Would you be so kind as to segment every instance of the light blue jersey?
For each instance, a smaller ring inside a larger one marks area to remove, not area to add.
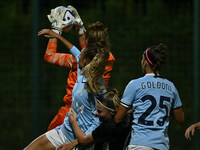
[[[98,127],[100,123],[99,118],[95,116],[96,112],[96,95],[89,93],[86,86],[86,82],[87,80],[83,75],[82,71],[77,66],[77,80],[72,92],[72,103],[71,108],[73,108],[77,114],[77,122],[80,128],[87,134],[91,132]],[[68,139],[72,141],[75,139],[75,135],[72,129],[72,127],[68,119],[68,112],[61,128],[63,132]],[[70,51],[75,58],[78,63],[79,60],[78,56],[80,55],[80,51],[74,46],[73,47]],[[100,83],[104,84],[104,81],[102,77],[101,81],[103,81]],[[103,93],[105,93],[106,91],[105,89]],[[101,94],[103,94],[102,93],[98,93]]]
[[[125,90],[121,102],[121,104],[128,108],[132,107],[134,119],[133,120],[132,130],[130,144],[135,145],[147,146],[150,147],[161,150],[169,150],[169,143],[168,130],[170,110],[181,107],[182,105],[179,95],[176,88],[173,83],[165,79],[158,77],[154,77],[154,74],[147,74],[143,77],[130,81]]]

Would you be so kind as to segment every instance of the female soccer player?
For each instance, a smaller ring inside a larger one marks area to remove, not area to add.
[[[157,46],[153,46],[144,51],[142,58],[141,64],[143,72],[146,76],[130,81],[125,90],[122,98],[121,103],[115,116],[115,120],[117,123],[121,121],[129,108],[132,106],[133,114],[134,117],[133,122],[130,142],[127,148],[129,150],[152,150],[156,149],[163,150],[169,150],[169,139],[168,134],[169,116],[171,111],[175,120],[180,124],[184,122],[184,113],[182,109],[182,104],[178,93],[173,83],[166,79],[160,76],[160,70],[164,64],[166,59],[166,47],[164,44],[160,44]]]
[[[70,54],[61,53],[57,52],[57,39],[55,38],[51,38],[48,43],[44,58],[45,62],[51,63],[58,66],[69,68],[70,70],[67,81],[66,92],[68,93],[64,96],[63,100],[65,104],[66,105],[61,107],[56,115],[51,122],[48,128],[48,131],[62,124],[63,124],[65,118],[67,113],[71,107],[72,99],[72,90],[74,86],[77,79],[77,64],[73,56]],[[79,23],[75,23],[73,24],[76,28],[79,38],[79,42],[82,50],[85,47],[86,43],[90,45],[91,41],[93,43],[97,43],[97,42],[103,47],[110,49],[109,38],[108,32],[107,30],[101,22],[97,22],[89,25],[86,32],[85,27],[84,29],[83,23],[76,9],[72,6],[68,6],[69,9],[73,12],[75,19],[75,20],[79,20]],[[110,79],[110,75],[115,59],[111,52],[109,52],[109,56],[107,66],[106,64],[104,75],[103,74],[104,82],[105,86],[107,87],[109,79]],[[71,24],[69,27],[65,27],[62,31],[63,32],[67,32],[72,29],[71,28]]]
[[[195,130],[200,130],[200,122],[196,122],[198,123],[193,124],[189,127],[186,129],[185,133],[185,137],[187,140],[191,140],[191,136],[193,136],[195,132]]]
[[[100,45],[96,44],[88,44],[81,52],[74,46],[68,41],[60,35],[56,33],[49,29],[42,29],[38,34],[39,36],[43,35],[48,38],[56,38],[60,40],[70,51],[75,58],[78,63],[77,72],[77,80],[72,92],[72,104],[71,106],[77,114],[77,121],[82,130],[87,134],[94,130],[100,123],[97,116],[95,116],[96,108],[95,106],[96,102],[96,97],[100,94],[105,93],[105,89],[104,82],[102,76],[105,70],[105,67],[107,63],[109,55],[109,51]],[[52,150],[59,146],[74,140],[75,139],[75,135],[72,128],[67,115],[62,125],[58,127],[47,132],[39,137],[31,143],[24,149],[29,150],[34,149],[41,150],[46,150],[44,149]]]
[[[83,145],[87,145],[93,143],[97,144],[103,142],[104,147],[99,148],[101,149],[118,150],[122,150],[125,139],[127,136],[127,132],[125,137],[122,137],[126,134],[124,132],[130,131],[130,127],[118,126],[117,125],[114,120],[114,116],[117,110],[120,103],[120,101],[117,90],[113,89],[115,90],[113,90],[102,95],[98,97],[98,99],[96,103],[97,110],[96,114],[101,122],[101,123],[95,130],[90,133],[86,135],[85,134],[80,128],[76,120],[77,116],[74,110],[72,108],[70,113],[69,114],[69,120],[72,125],[74,131],[76,136],[77,140],[72,142],[73,143],[63,145],[59,147],[57,148],[61,150],[66,150],[71,149],[78,144]],[[108,144],[105,143],[106,141]]]

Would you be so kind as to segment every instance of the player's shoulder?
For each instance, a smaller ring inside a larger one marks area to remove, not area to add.
[[[173,82],[166,78],[162,78],[158,81],[160,81],[160,84],[161,82],[163,86],[163,84],[168,86],[169,88],[170,86],[171,91],[176,92],[176,90],[177,92],[176,87]]]
[[[174,83],[168,79],[166,78],[162,78],[163,81],[169,85],[173,86],[174,87],[175,87]]]
[[[127,84],[130,86],[136,86],[137,88],[137,85],[141,83],[144,79],[144,77],[140,77],[140,78],[133,79]]]
[[[135,83],[139,82],[143,82],[147,77],[146,75],[141,77],[131,80],[133,81],[131,82],[135,82]]]

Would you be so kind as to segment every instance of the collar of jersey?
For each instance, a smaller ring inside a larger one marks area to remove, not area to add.
[[[149,73],[145,74],[145,76],[152,75],[156,75],[153,73]]]

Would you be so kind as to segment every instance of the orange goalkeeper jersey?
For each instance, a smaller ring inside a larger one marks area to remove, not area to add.
[[[74,57],[70,54],[61,53],[57,53],[57,43],[49,42],[44,56],[44,60],[47,62],[60,66],[65,67],[70,69],[69,75],[68,75],[66,91],[68,93],[64,96],[63,100],[67,105],[71,105],[72,94],[72,90],[76,82],[77,76],[77,64]],[[105,72],[103,76],[105,85],[107,87],[109,79],[110,79],[110,73],[113,67],[113,66],[115,59],[111,52],[110,52],[108,60],[108,62],[105,68]],[[82,44],[81,47],[82,48],[86,45]]]

